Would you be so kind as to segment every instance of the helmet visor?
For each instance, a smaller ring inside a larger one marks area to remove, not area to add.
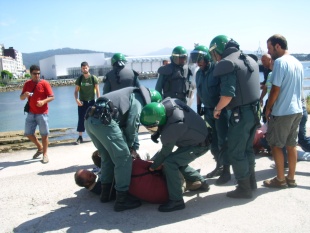
[[[158,131],[158,125],[154,126],[148,126],[145,128],[149,131],[148,132],[152,134]]]
[[[175,64],[180,65],[185,65],[187,62],[187,54],[172,54],[172,59]]]
[[[190,57],[189,64],[193,64],[198,63],[200,60],[204,59],[204,55],[205,55],[203,52],[199,51],[193,51],[192,53],[191,51]]]

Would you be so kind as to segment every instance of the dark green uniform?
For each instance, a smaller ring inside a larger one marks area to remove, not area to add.
[[[213,115],[214,109],[219,101],[220,97],[220,79],[213,76],[214,64],[209,62],[209,65],[205,71],[199,69],[196,74],[196,80],[197,94],[200,98],[201,102],[204,106],[205,113],[204,116],[206,121],[212,129],[212,137],[211,152],[219,165],[223,164],[227,165],[229,164],[227,158],[219,158],[219,152],[226,140],[228,128],[228,114],[226,109],[223,109],[219,119],[215,119]]]
[[[134,146],[134,141],[139,125],[139,116],[144,105],[150,102],[150,96],[146,96],[141,92],[139,88],[132,87],[128,87],[104,95],[97,99],[95,105],[98,110],[102,105],[103,109],[108,108],[107,111],[111,111],[111,106],[107,104],[107,100],[111,101],[115,107],[113,117],[109,118],[111,115],[105,113],[106,117],[99,117],[93,111],[85,121],[85,127],[88,134],[98,150],[101,157],[101,180],[102,184],[111,184],[114,176],[115,180],[115,189],[118,191],[127,191],[129,187],[132,167],[132,160],[129,149]]]
[[[219,77],[221,81],[221,96],[228,96],[233,97],[229,104],[225,107],[232,112],[229,121],[229,127],[227,137],[228,142],[225,152],[228,157],[230,162],[232,165],[235,177],[238,180],[242,180],[250,177],[251,171],[254,172],[255,158],[253,150],[253,142],[256,129],[259,122],[257,115],[260,93],[259,72],[257,63],[251,58],[247,56],[246,60],[239,49],[231,47],[226,49],[222,55],[222,59],[216,66],[214,72],[214,76]]]
[[[203,182],[204,179],[199,172],[189,166],[188,164],[207,152],[209,150],[208,131],[206,124],[202,118],[183,102],[177,99],[166,98],[162,102],[165,107],[167,116],[167,123],[159,127],[159,132],[161,136],[162,147],[153,158],[154,162],[150,167],[154,169],[163,164],[165,172],[170,200],[177,201],[182,200],[182,194],[181,181],[179,177],[179,171],[181,172],[185,180],[190,182],[199,181]],[[173,151],[174,146],[178,146],[177,150]]]

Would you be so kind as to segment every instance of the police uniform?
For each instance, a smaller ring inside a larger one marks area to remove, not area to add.
[[[218,165],[229,164],[226,158],[220,158],[219,155],[220,150],[225,142],[227,134],[228,126],[228,114],[226,109],[223,109],[219,119],[215,119],[213,115],[214,109],[219,101],[220,97],[220,80],[218,77],[214,77],[213,72],[215,65],[210,62],[206,70],[199,69],[196,74],[196,80],[197,94],[200,98],[201,102],[204,106],[204,116],[206,121],[212,129],[212,138],[211,151]]]
[[[199,181],[204,182],[204,179],[199,172],[189,166],[188,164],[208,151],[209,147],[208,130],[205,121],[195,112],[183,102],[178,99],[172,99],[168,97],[161,102],[165,108],[167,120],[164,125],[160,126],[158,130],[162,144],[161,150],[155,154],[153,158],[154,162],[151,166],[154,170],[162,164],[163,164],[167,182],[169,197],[170,200],[175,201],[183,200],[182,195],[181,181],[179,177],[179,171],[181,172],[185,180],[192,182]],[[173,151],[174,146],[178,146],[177,150]]]
[[[181,100],[186,103],[186,99],[189,89],[190,84],[188,79],[189,75],[189,70],[187,66],[183,66],[177,65],[172,62],[170,64],[163,66],[158,69],[158,73],[159,75],[155,88],[158,92],[162,94],[163,99],[167,97],[176,98],[180,99]]]
[[[258,113],[259,109],[260,88],[259,71],[257,63],[250,57],[243,54],[238,48],[232,47],[227,47],[222,54],[222,60],[218,62],[214,70],[214,76],[221,78],[221,96],[226,96],[233,97],[230,102],[225,108],[232,111],[229,121],[229,125],[227,137],[228,142],[225,152],[228,157],[233,169],[235,177],[238,181],[238,183],[241,188],[240,190],[246,190],[248,185],[247,181],[251,180],[251,176],[255,180],[254,165],[255,167],[255,157],[253,149],[253,142],[256,129],[259,123]],[[252,181],[251,185],[255,186],[256,182]],[[255,187],[250,188],[255,189]]]
[[[150,94],[142,85],[141,88],[131,87],[124,88],[104,95],[97,99],[93,108],[90,108],[86,114],[85,127],[87,132],[95,146],[98,150],[101,158],[101,180],[102,184],[111,184],[113,181],[113,176],[115,179],[115,189],[118,191],[127,191],[129,188],[132,165],[132,158],[130,154],[129,148],[133,147],[135,136],[137,132],[139,124],[139,116],[144,105],[151,102]]]
[[[139,87],[140,85],[138,76],[140,75],[135,71],[131,69],[127,68],[123,66],[114,66],[112,70],[106,74],[106,78],[104,82],[103,93],[104,94],[106,94],[112,91],[118,90],[122,88],[129,87]]]

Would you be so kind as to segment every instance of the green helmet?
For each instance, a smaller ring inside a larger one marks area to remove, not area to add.
[[[141,124],[145,126],[146,127],[155,127],[164,125],[166,122],[166,111],[164,105],[161,103],[157,103],[153,102],[144,106],[141,112],[140,119]]]
[[[209,52],[211,53],[215,51],[220,55],[224,52],[225,48],[225,47],[227,43],[227,42],[231,39],[224,35],[218,35],[220,36],[216,36],[211,42],[209,48]]]
[[[122,53],[115,53],[111,59],[111,65],[114,66],[117,61],[118,63],[118,65],[123,66],[124,66],[127,61],[125,57]]]
[[[194,50],[190,53],[190,63],[196,63],[203,59],[204,59],[205,62],[207,62],[211,61],[211,56],[207,47],[202,45],[198,45],[200,46],[196,46]]]
[[[157,90],[153,89],[149,89],[150,94],[151,98],[151,102],[158,102],[158,103],[162,101],[162,97],[161,95]]]
[[[183,66],[187,61],[187,52],[185,48],[181,46],[178,46],[174,48],[172,52],[171,58],[172,62],[173,62],[178,65],[182,65]]]

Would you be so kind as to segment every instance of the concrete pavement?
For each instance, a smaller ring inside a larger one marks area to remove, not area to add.
[[[79,145],[62,145],[49,148],[50,163],[42,164],[39,159],[33,160],[34,149],[8,153],[0,154],[0,183],[1,187],[0,198],[0,232],[140,232],[168,233],[205,232],[309,232],[310,226],[310,162],[298,162],[296,176],[297,188],[281,190],[269,189],[262,186],[263,180],[274,177],[276,172],[270,166],[273,162],[269,156],[256,156],[256,175],[258,182],[258,190],[254,192],[253,200],[239,200],[227,198],[225,194],[235,188],[234,176],[226,186],[214,186],[215,179],[210,179],[211,188],[209,192],[205,193],[188,192],[183,195],[187,206],[184,210],[167,213],[157,212],[158,205],[150,204],[145,202],[137,209],[121,212],[113,212],[113,202],[104,204],[99,202],[99,197],[76,185],[73,176],[74,172],[80,168],[92,169],[91,153],[96,149],[90,141]],[[210,152],[190,164],[195,168],[201,168],[201,174],[205,175],[215,167],[215,163]],[[147,151],[152,155],[160,148],[160,144],[156,144],[151,141],[148,133],[140,132],[141,149]]]

